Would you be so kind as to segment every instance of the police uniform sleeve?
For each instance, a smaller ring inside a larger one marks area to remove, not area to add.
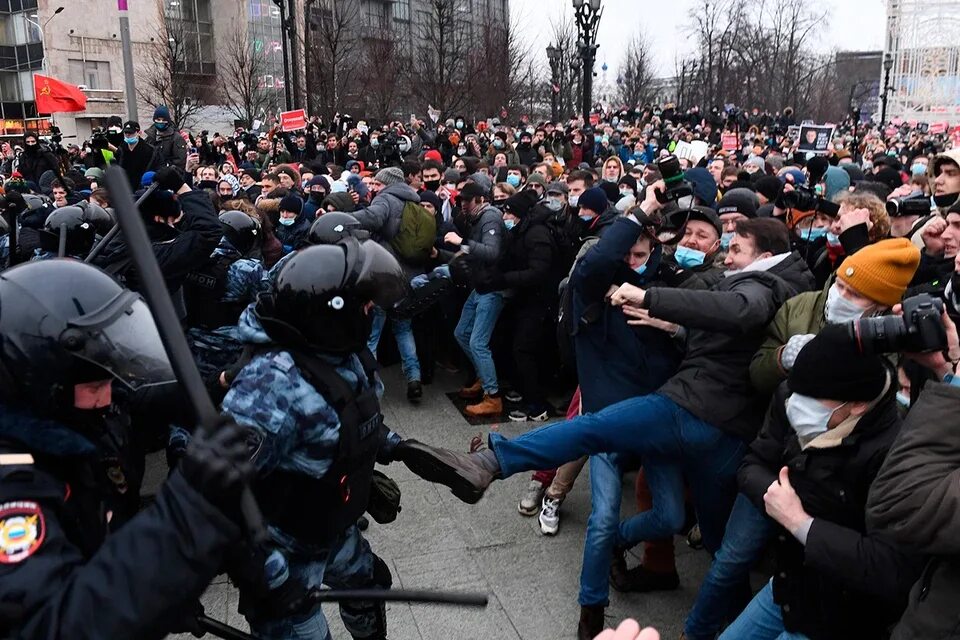
[[[5,502],[0,520],[0,534],[4,541],[0,572],[0,631],[10,631],[14,637],[37,639],[60,639],[163,638],[219,571],[228,545],[239,539],[240,529],[208,502],[175,471],[158,494],[156,502],[107,539],[88,561],[67,538],[52,501],[25,499]]]

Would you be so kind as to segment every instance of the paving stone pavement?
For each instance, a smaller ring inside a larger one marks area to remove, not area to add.
[[[399,463],[383,468],[402,488],[402,510],[396,522],[383,526],[372,523],[366,534],[374,550],[389,563],[396,587],[486,592],[491,597],[485,609],[398,604],[388,605],[388,637],[392,640],[564,640],[576,637],[578,581],[590,499],[587,467],[563,505],[560,533],[553,537],[542,537],[535,517],[522,517],[517,511],[517,501],[530,476],[526,474],[495,483],[478,505],[464,505],[446,489],[422,481]],[[385,385],[384,412],[387,424],[403,436],[465,451],[481,427],[471,427],[443,394],[458,387],[459,377],[438,371],[435,383],[424,387],[424,398],[418,407],[408,404],[399,365],[383,371]],[[608,626],[629,615],[658,628],[665,640],[679,637],[683,621],[710,560],[705,551],[693,551],[679,538],[676,545],[681,585],[677,591],[654,594],[621,594],[613,590],[606,613]],[[247,629],[244,619],[236,613],[238,595],[222,575],[212,584],[202,598],[207,614],[238,628]],[[351,640],[339,619],[336,605],[323,605],[335,640]],[[623,516],[634,514],[632,474],[624,482]],[[165,472],[162,455],[149,460],[149,479],[154,485]],[[507,421],[497,427],[505,435],[518,435],[530,426]],[[192,635],[172,636],[188,640]]]

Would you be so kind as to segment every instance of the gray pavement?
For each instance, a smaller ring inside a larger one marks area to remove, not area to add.
[[[478,505],[464,505],[447,490],[420,480],[401,465],[395,464],[383,469],[402,486],[402,510],[396,522],[383,526],[372,523],[367,535],[375,551],[389,563],[397,588],[483,591],[491,597],[485,610],[395,603],[388,606],[390,640],[545,640],[575,638],[579,611],[577,600],[581,559],[590,502],[587,468],[563,506],[560,532],[554,537],[541,536],[536,518],[522,517],[517,511],[517,499],[529,478],[526,474],[495,483]],[[427,387],[420,406],[409,405],[398,365],[382,372],[387,389],[383,408],[387,424],[406,437],[465,451],[480,428],[469,426],[443,393],[457,389],[459,378],[439,372],[435,383]],[[608,626],[629,615],[658,628],[664,639],[677,638],[710,559],[706,552],[690,550],[679,537],[676,544],[681,585],[677,591],[654,594],[621,594],[613,591],[606,613]],[[221,576],[202,597],[208,615],[246,630],[243,618],[236,613],[237,593]],[[333,605],[324,606],[335,640],[350,640]],[[634,514],[632,474],[624,482],[623,516]],[[529,426],[506,421],[496,428],[506,435],[517,435]],[[162,458],[151,460],[152,478],[162,476]]]

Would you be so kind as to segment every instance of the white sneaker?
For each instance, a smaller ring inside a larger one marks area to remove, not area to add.
[[[546,488],[542,483],[536,480],[531,480],[522,495],[518,505],[518,510],[522,515],[529,516],[536,515],[540,509],[542,499],[544,495]]]
[[[545,496],[543,500],[539,516],[539,522],[543,535],[555,535],[559,527],[559,521],[560,507],[562,500],[550,498]]]

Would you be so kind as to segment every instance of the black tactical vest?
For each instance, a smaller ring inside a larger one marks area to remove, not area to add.
[[[224,302],[223,298],[226,292],[229,269],[237,259],[224,256],[220,256],[210,260],[200,269],[186,275],[183,285],[183,293],[186,309],[188,326],[212,330],[225,326],[236,325],[243,311],[247,305],[245,301]]]

